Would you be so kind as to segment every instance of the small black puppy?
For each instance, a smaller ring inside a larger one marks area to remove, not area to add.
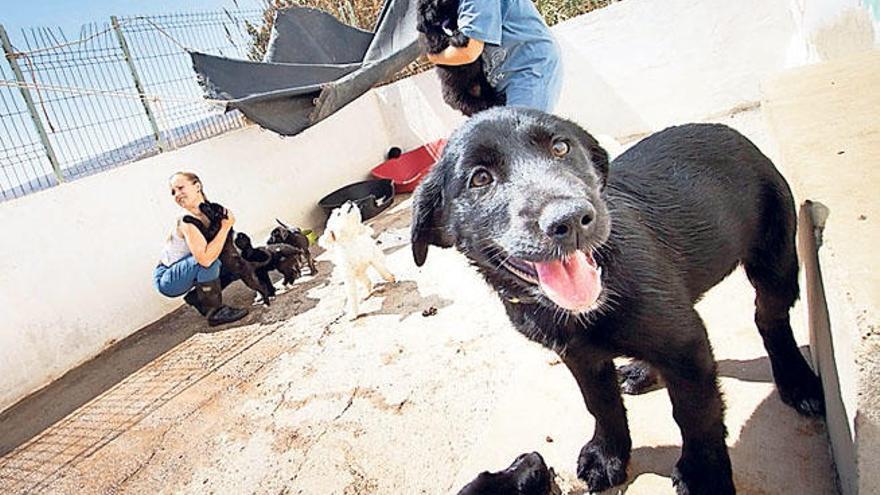
[[[243,258],[234,245],[232,229],[228,234],[219,257],[224,275],[221,276],[224,286],[236,279],[241,279],[243,283],[260,294],[266,306],[270,305],[269,299],[271,290],[271,283],[267,286],[258,279],[256,275],[255,267]],[[185,215],[182,221],[195,225],[200,231],[208,242],[214,239],[220,231],[220,221],[226,217],[226,209],[218,203],[206,202],[200,203],[199,208],[209,219],[209,225],[205,226],[199,219],[190,215]]]
[[[494,106],[503,106],[506,101],[505,95],[497,90],[488,82],[484,69],[482,57],[478,57],[475,61],[469,64],[455,66],[437,65],[436,69],[441,82],[443,99],[450,106],[468,116]],[[469,39],[459,31],[457,25],[459,0],[419,0],[417,10],[417,30],[424,34],[427,51],[432,54],[440,53],[449,46],[462,47],[467,46]]]
[[[300,266],[305,265],[309,267],[311,276],[317,275],[318,271],[312,258],[309,247],[310,243],[308,238],[299,228],[288,226],[276,218],[276,222],[280,225],[270,232],[270,236],[267,242],[268,246],[279,244],[286,244],[298,249],[300,257]]]
[[[798,264],[795,248],[796,215],[790,188],[771,162],[745,137],[724,125],[694,124],[673,127],[647,137],[610,163],[596,139],[574,123],[539,111],[518,108],[498,108],[475,115],[452,135],[441,158],[415,192],[411,237],[415,264],[424,264],[429,244],[462,250],[499,295],[514,327],[526,336],[556,351],[574,376],[596,425],[592,439],[583,446],[578,461],[578,475],[596,492],[624,483],[632,442],[612,358],[628,355],[649,364],[664,380],[683,439],[682,452],[672,475],[678,494],[730,494],[735,492],[725,439],[724,406],[718,387],[716,365],[704,325],[693,304],[741,263],[756,292],[755,321],[768,353],[777,389],[783,401],[804,415],[820,415],[825,411],[821,385],[796,346],[787,314],[798,296]]]
[[[532,452],[519,455],[508,468],[498,472],[482,472],[476,478],[461,489],[457,495],[550,495],[553,475],[540,454],[536,452]]]
[[[253,247],[251,239],[245,233],[239,232],[235,238],[235,244],[244,259],[254,264],[257,277],[264,284],[270,287],[270,295],[274,296],[276,291],[268,274],[275,269],[283,275],[283,285],[291,285],[301,275],[300,262],[301,251],[297,248],[286,244],[273,244],[261,247]]]

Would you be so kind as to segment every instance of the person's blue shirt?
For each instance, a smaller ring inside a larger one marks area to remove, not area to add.
[[[551,112],[558,98],[562,81],[562,66],[559,48],[549,29],[531,0],[461,0],[459,5],[458,28],[464,36],[484,42],[483,61],[488,80],[496,89],[506,92],[507,106],[524,106]]]

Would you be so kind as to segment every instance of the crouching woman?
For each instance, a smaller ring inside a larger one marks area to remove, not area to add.
[[[249,313],[246,309],[233,308],[222,304],[220,273],[221,263],[219,257],[228,234],[234,225],[235,219],[231,212],[227,211],[227,218],[222,220],[218,234],[209,242],[195,225],[182,221],[182,215],[178,218],[164,245],[159,262],[154,272],[154,285],[160,293],[168,297],[177,297],[185,294],[184,300],[206,317],[209,325],[214,326],[239,320]],[[197,218],[206,226],[210,220],[199,210],[199,205],[206,200],[201,181],[195,173],[179,172],[170,177],[171,194],[175,202],[188,214]]]

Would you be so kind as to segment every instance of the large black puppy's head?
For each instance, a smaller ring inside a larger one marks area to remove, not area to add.
[[[510,466],[504,470],[495,473],[483,472],[459,491],[457,495],[550,495],[552,486],[552,475],[550,470],[546,465],[542,457],[536,452],[519,455]]]
[[[440,160],[420,185],[415,196],[411,237],[414,260],[419,267],[425,262],[429,244],[444,247],[455,246],[469,257],[494,287],[510,299],[534,300],[543,305],[578,313],[590,311],[598,305],[602,294],[601,271],[595,260],[594,251],[608,239],[611,221],[601,195],[608,173],[607,155],[592,136],[574,123],[536,110],[505,107],[485,111],[474,116],[452,135]]]

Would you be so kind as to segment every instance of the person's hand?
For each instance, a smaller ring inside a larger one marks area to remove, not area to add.
[[[484,49],[484,43],[478,39],[468,38],[468,42],[466,46],[460,47],[449,45],[442,52],[435,54],[426,53],[426,55],[429,61],[436,65],[457,66],[471,63],[477,60],[481,55]]]
[[[235,222],[235,218],[232,212],[228,209],[226,209],[226,217],[221,220],[221,228],[231,229]]]

